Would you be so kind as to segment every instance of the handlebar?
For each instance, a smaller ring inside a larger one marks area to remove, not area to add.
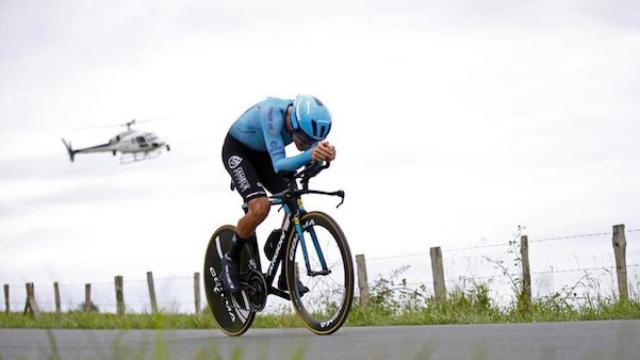
[[[315,162],[296,173],[288,175],[290,183],[289,189],[288,189],[271,197],[282,197],[288,194],[293,195],[315,194],[333,196],[337,196],[341,198],[341,202],[336,206],[339,207],[344,203],[345,192],[341,190],[330,192],[315,190],[310,190],[308,187],[309,180],[317,175],[324,170],[330,167],[330,162]],[[296,179],[300,179],[302,185],[302,189],[298,189],[296,185],[295,186]]]
[[[307,166],[302,170],[292,176],[293,180],[294,179],[300,178],[303,183],[308,182],[311,178],[316,176],[322,171],[330,167],[330,162],[315,162]]]

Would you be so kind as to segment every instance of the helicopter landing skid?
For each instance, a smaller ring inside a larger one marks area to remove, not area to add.
[[[157,158],[160,154],[160,151],[155,151],[151,152],[139,154],[140,153],[134,153],[122,154],[120,158],[120,164],[129,164],[141,161],[153,159]]]

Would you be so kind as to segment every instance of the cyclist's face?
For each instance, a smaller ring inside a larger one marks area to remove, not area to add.
[[[314,145],[315,141],[307,135],[304,131],[298,130],[294,130],[293,133],[293,139],[298,150],[303,151],[308,149]]]

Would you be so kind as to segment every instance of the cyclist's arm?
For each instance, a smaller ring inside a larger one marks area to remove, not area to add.
[[[262,127],[265,143],[267,150],[270,155],[274,169],[277,173],[282,171],[289,172],[295,172],[298,168],[311,162],[312,161],[311,150],[307,150],[300,154],[286,158],[285,147],[282,139],[281,132],[284,125],[284,121],[283,114],[277,109],[272,106],[269,106],[264,109],[265,113],[261,118],[262,122]]]

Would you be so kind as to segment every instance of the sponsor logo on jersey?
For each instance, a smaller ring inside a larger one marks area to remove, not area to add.
[[[281,149],[282,149],[282,145],[277,141],[276,140],[272,140],[270,143],[270,147],[272,150]]]
[[[228,161],[228,164],[231,169],[234,169],[241,163],[242,159],[241,157],[234,155],[235,156],[231,156]]]
[[[274,124],[273,111],[274,111],[273,107],[270,107],[267,114],[268,128],[269,130],[273,130],[274,128]]]

